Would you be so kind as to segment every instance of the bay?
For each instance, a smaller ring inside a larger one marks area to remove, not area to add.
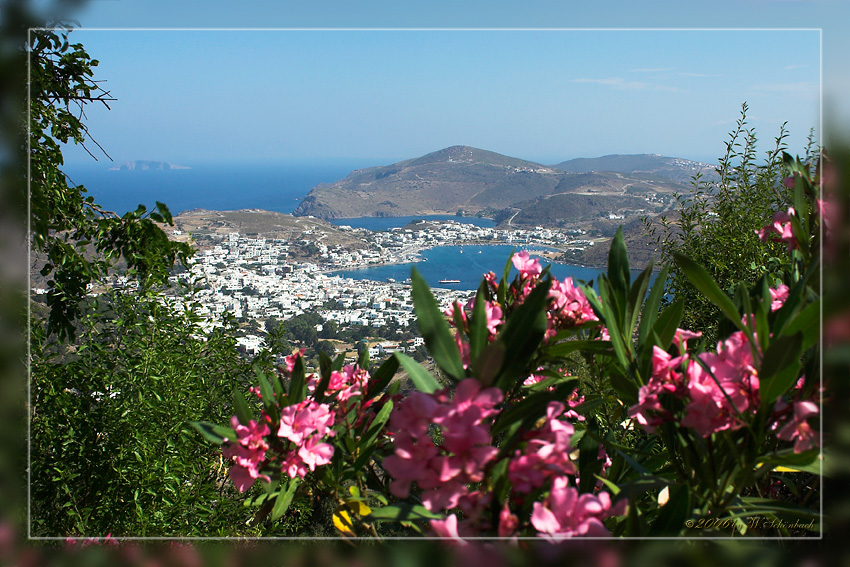
[[[473,246],[441,246],[422,251],[423,261],[412,263],[379,266],[356,269],[336,271],[336,275],[357,280],[385,281],[390,278],[402,283],[410,277],[412,267],[416,267],[431,287],[471,291],[477,289],[484,274],[490,271],[495,272],[500,279],[506,263],[510,259],[512,252],[521,250],[505,245],[477,245]],[[606,270],[602,268],[591,268],[553,262],[541,259],[541,263],[544,267],[551,264],[551,274],[560,281],[571,276],[575,282],[595,280]],[[546,247],[530,247],[531,257],[539,257],[534,254],[534,250],[545,250]],[[459,280],[459,283],[440,283],[441,280]],[[510,280],[517,274],[516,270],[511,266]],[[632,278],[641,272],[634,269]]]

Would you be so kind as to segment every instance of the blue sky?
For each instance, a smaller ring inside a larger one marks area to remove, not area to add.
[[[94,0],[77,17],[83,27],[72,34],[101,62],[96,73],[118,99],[109,111],[93,108],[89,114],[90,131],[116,160],[155,159],[181,163],[360,159],[382,163],[418,156],[453,144],[466,144],[544,163],[614,153],[657,153],[707,161],[717,158],[744,101],[748,101],[750,119],[766,149],[782,122],[789,121],[791,150],[800,151],[810,127],[819,127],[820,31],[775,30],[600,30],[328,31],[111,31],[85,28],[215,27],[553,27],[693,27],[820,27],[812,16],[847,10],[829,0],[802,3],[753,0],[736,6],[737,22],[722,24],[714,15],[726,2],[712,2],[699,19],[685,18],[681,9],[660,2],[636,11],[634,2],[601,2],[619,8],[605,17],[600,8],[582,5],[568,13],[561,4],[536,2],[509,13],[500,2],[455,4],[436,2],[403,6],[398,2],[325,3],[322,10],[301,5],[246,2],[239,13],[229,13],[222,2],[206,2],[203,12],[163,3]],[[843,92],[841,72],[827,78],[828,46],[839,40],[824,27],[824,83],[836,92]],[[68,149],[65,157],[70,164],[91,160],[82,151]],[[790,18],[795,11],[809,18]],[[656,10],[654,24],[646,15]]]

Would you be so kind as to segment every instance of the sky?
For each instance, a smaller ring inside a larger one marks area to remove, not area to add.
[[[827,121],[843,112],[848,72],[835,51],[847,41],[836,21],[850,21],[848,3],[833,1],[720,0],[686,12],[677,4],[606,1],[594,3],[532,2],[511,10],[503,2],[365,2],[286,3],[244,2],[236,12],[223,2],[181,3],[93,0],[76,15],[81,27],[72,33],[100,63],[96,75],[117,99],[109,111],[94,107],[87,112],[90,130],[116,162],[148,158],[189,165],[213,162],[314,162],[356,159],[377,165],[414,157],[452,145],[468,145],[542,163],[617,153],[653,153],[711,162],[719,158],[744,102],[749,105],[748,118],[766,152],[786,120],[791,152],[801,152],[812,127],[820,139],[822,71]],[[69,147],[65,152],[68,164],[92,161],[84,151]]]

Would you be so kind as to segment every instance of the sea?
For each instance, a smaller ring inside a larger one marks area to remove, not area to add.
[[[541,265],[550,267],[550,273],[560,281],[571,276],[576,284],[580,281],[596,284],[599,276],[606,269],[585,267],[549,261],[534,252],[553,250],[539,245],[531,245],[520,247],[505,245],[464,245],[462,246],[440,246],[423,251],[421,260],[417,262],[338,271],[332,273],[342,277],[362,280],[406,282],[411,276],[412,268],[415,268],[432,288],[463,290],[473,290],[477,289],[484,274],[493,271],[500,280],[505,267],[514,253],[523,250],[529,251],[531,256],[540,258]],[[509,281],[518,273],[511,264]],[[632,280],[639,274],[641,270],[632,270]],[[654,273],[651,282],[656,278]],[[444,280],[458,280],[449,282]]]
[[[338,181],[355,169],[372,165],[364,162],[338,162],[333,164],[190,165],[192,169],[109,171],[107,166],[66,166],[66,172],[73,183],[84,185],[89,193],[104,209],[121,214],[134,210],[141,204],[151,210],[157,201],[165,202],[173,215],[195,209],[223,210],[260,209],[290,214],[316,184]],[[431,286],[462,290],[475,290],[484,274],[492,270],[500,277],[514,247],[503,245],[487,246],[443,246],[425,250],[419,262],[335,272],[344,277],[382,281],[391,279],[402,283],[410,277],[412,267],[416,267]],[[346,225],[380,231],[404,226],[417,219],[447,220],[487,227],[496,226],[491,219],[441,215],[435,216],[377,217],[332,220],[338,226]],[[551,273],[560,280],[569,276],[582,281],[597,280],[601,269],[552,262]],[[545,248],[533,245],[520,249],[541,250]],[[440,283],[442,280],[461,280],[456,283]]]

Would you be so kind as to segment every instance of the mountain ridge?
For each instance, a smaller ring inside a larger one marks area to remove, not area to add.
[[[517,206],[566,194],[593,195],[597,209],[581,216],[606,213],[616,215],[621,208],[635,209],[633,202],[623,203],[625,196],[645,199],[648,205],[643,212],[654,212],[662,203],[655,198],[686,189],[685,178],[710,166],[697,162],[648,154],[604,156],[599,163],[588,157],[582,162],[569,161],[550,166],[468,146],[452,146],[388,165],[357,169],[339,181],[316,185],[292,214],[299,216],[313,216],[324,219],[441,214],[466,214],[499,217],[508,211],[513,215]],[[606,159],[621,169],[631,168],[625,173],[614,171],[566,171],[558,168],[587,169],[589,164],[604,163]],[[575,199],[557,199],[550,204],[566,207],[579,202]],[[557,212],[547,211],[545,217],[558,217]],[[563,220],[576,217],[565,210]],[[535,223],[534,215],[519,217]]]

